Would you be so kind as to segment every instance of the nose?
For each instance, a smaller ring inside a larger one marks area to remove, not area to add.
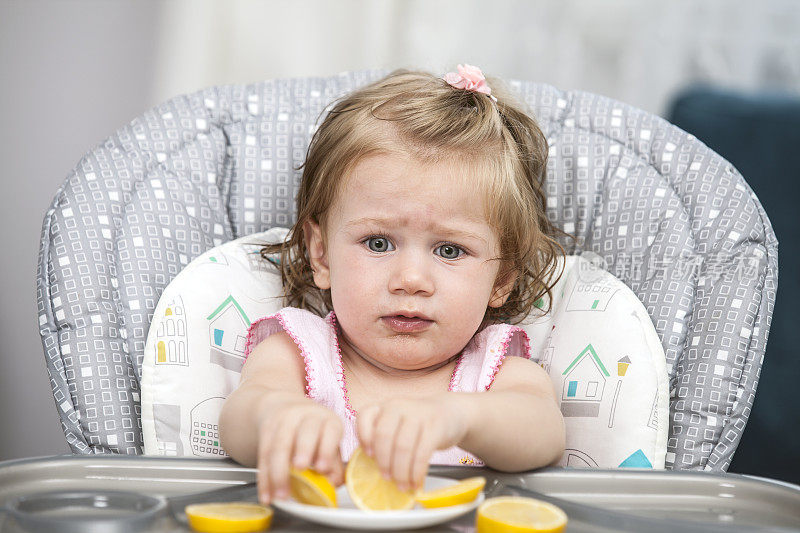
[[[389,280],[389,291],[394,294],[402,294],[428,296],[433,294],[434,290],[434,283],[428,265],[426,265],[424,258],[412,253],[402,253],[395,256],[396,260],[392,267],[392,271]]]

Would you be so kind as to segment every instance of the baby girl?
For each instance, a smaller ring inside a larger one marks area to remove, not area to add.
[[[527,334],[518,326],[539,299],[547,300],[555,279],[556,257],[564,252],[552,236],[557,232],[546,218],[543,185],[548,147],[535,121],[492,79],[491,87],[477,67],[459,65],[459,72],[440,78],[421,72],[399,71],[345,96],[334,105],[311,141],[297,198],[297,221],[285,243],[264,246],[263,257],[278,257],[288,307],[251,325],[240,385],[227,399],[219,419],[224,449],[238,462],[256,467],[260,501],[288,495],[289,467],[317,469],[337,484],[342,482],[343,464],[358,445],[404,490],[422,485],[429,464],[483,464],[501,471],[523,471],[555,463],[564,452],[564,425],[548,375],[530,357]]]

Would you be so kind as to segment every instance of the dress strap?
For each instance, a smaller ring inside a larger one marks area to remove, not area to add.
[[[337,346],[335,329],[329,317],[324,319],[306,310],[287,307],[274,314],[258,320],[250,326],[245,347],[245,358],[247,358],[255,346],[274,333],[282,331],[288,334],[298,348],[305,364],[307,396],[331,407],[338,407],[338,403],[343,403],[343,399],[338,397],[336,388],[329,385],[338,382],[338,376],[333,364],[333,348]]]
[[[489,390],[503,361],[506,356],[516,356],[530,359],[530,343],[527,334],[521,327],[505,324],[494,324],[487,327],[477,334],[473,338],[464,349],[452,378],[450,390],[464,392],[476,392]]]

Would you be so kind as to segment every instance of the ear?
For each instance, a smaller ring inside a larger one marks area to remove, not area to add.
[[[315,285],[322,290],[330,289],[330,271],[326,252],[324,239],[321,228],[316,222],[310,220],[305,222],[303,227],[304,237],[306,247],[313,272],[313,277]]]
[[[494,308],[498,308],[504,305],[513,289],[517,278],[517,274],[514,270],[506,274],[503,279],[498,279],[489,301],[488,306]]]

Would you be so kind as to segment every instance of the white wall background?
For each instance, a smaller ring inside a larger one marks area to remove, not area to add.
[[[174,95],[217,84],[246,83],[274,77],[328,75],[349,69],[411,67],[443,73],[466,61],[495,76],[545,81],[564,89],[583,89],[604,94],[662,115],[674,93],[692,82],[707,82],[744,90],[773,89],[800,92],[800,3],[793,0],[675,0],[665,1],[617,0],[493,0],[299,0],[263,1],[241,0],[0,0],[0,157],[3,206],[0,210],[0,245],[4,251],[0,295],[0,459],[68,453],[50,392],[37,326],[35,283],[38,242],[42,218],[57,188],[84,153],[144,110]]]
[[[794,0],[670,0],[666,1],[616,0],[441,0],[242,1],[186,0],[164,3],[154,90],[159,94],[177,94],[216,83],[249,82],[272,76],[327,75],[344,70],[377,67],[418,67],[442,74],[465,62],[480,66],[484,72],[499,76],[544,81],[565,89],[583,89],[611,96],[656,113],[662,112],[669,96],[689,82],[710,81],[741,89],[775,88],[800,89],[800,5]]]

